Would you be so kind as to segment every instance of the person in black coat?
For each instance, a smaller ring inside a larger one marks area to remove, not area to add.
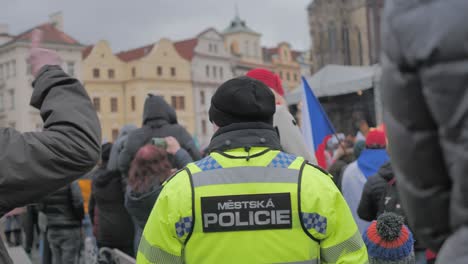
[[[98,248],[106,247],[114,249],[118,249],[130,256],[134,256],[133,241],[134,243],[134,226],[130,216],[124,206],[124,195],[121,176],[120,172],[115,170],[111,171],[107,170],[107,164],[112,146],[112,143],[107,143],[102,146],[102,160],[100,165],[93,175],[92,190],[89,208],[90,216],[94,224],[95,219],[98,221],[96,237]],[[97,217],[95,217],[95,208],[97,208]]]
[[[143,120],[143,124],[142,128],[137,129],[131,132],[123,149],[119,156],[119,168],[123,175],[128,175],[129,168],[131,163],[139,149],[145,145],[150,144],[152,138],[163,138],[172,136],[178,141],[182,148],[188,152],[194,161],[201,159],[201,154],[199,150],[191,136],[184,127],[178,124],[175,110],[160,96],[150,95],[149,93],[144,105]]]
[[[418,240],[436,252],[440,250],[439,259],[440,263],[468,263],[468,252],[466,248],[468,241],[468,62],[468,52],[467,43],[468,29],[466,18],[468,11],[468,0],[434,0],[430,1],[410,0],[393,0],[386,3],[382,24],[382,42],[383,48],[382,65],[383,69],[381,92],[384,109],[384,118],[388,131],[392,161],[396,173],[399,192],[403,208],[407,214],[408,221]]]

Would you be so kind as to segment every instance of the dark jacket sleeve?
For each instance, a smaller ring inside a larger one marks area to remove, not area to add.
[[[147,221],[152,210],[163,188],[162,184],[161,186],[156,187],[150,191],[144,194],[140,194],[139,196],[135,196],[128,188],[125,195],[125,206],[129,213],[133,218],[136,224],[142,229],[144,229]]]
[[[441,97],[450,94],[449,89],[455,89],[459,83],[452,82],[448,79],[430,74],[441,73],[434,62],[423,61],[431,57],[435,58],[444,54],[445,50],[434,46],[439,40],[449,44],[447,37],[466,36],[466,32],[462,34],[444,32],[441,28],[431,28],[433,21],[444,21],[452,23],[452,13],[444,9],[452,5],[443,5],[441,1],[388,1],[383,17],[382,38],[383,49],[382,64],[383,69],[382,82],[382,100],[384,108],[384,119],[387,126],[391,157],[398,183],[398,189],[402,205],[408,219],[409,224],[421,244],[437,251],[450,233],[450,191],[451,185],[444,160],[449,157],[443,155],[439,134],[444,133],[444,129],[439,129],[433,117],[437,110],[428,108],[428,95],[434,92],[433,99],[439,100],[440,111],[452,114],[457,113],[442,108],[442,103],[446,103],[445,108],[456,105],[457,98]],[[429,9],[436,14],[445,14],[449,16],[443,19],[426,14]],[[464,28],[456,25],[448,26],[445,22],[440,25],[450,30]],[[447,76],[455,77],[460,69],[446,71]],[[460,71],[460,83],[466,81],[466,71]],[[426,69],[418,68],[422,65],[433,66]],[[423,8],[413,7],[420,4],[428,5]],[[440,8],[445,7],[441,12],[435,8],[438,3]],[[449,148],[456,148],[457,142]],[[454,1],[459,4],[467,1]],[[436,93],[430,89],[439,89]],[[399,19],[405,14],[405,19]],[[467,163],[465,155],[465,169]],[[466,85],[462,89],[466,90]]]
[[[185,149],[190,155],[191,156],[193,161],[196,161],[201,159],[201,153],[190,134],[182,127],[179,128],[181,128],[180,135],[181,133],[180,140],[178,137],[177,139],[181,145],[181,147]]]
[[[174,156],[174,159],[176,166],[177,169],[181,169],[185,167],[188,164],[193,161],[191,157],[185,149],[182,148],[178,150]]]
[[[380,203],[382,198],[383,193],[385,190],[386,182],[383,178],[378,175],[370,176],[368,180],[365,184],[359,205],[357,211],[359,217],[364,220],[369,221],[376,220],[378,215]]]
[[[85,215],[84,209],[84,205],[82,193],[79,184],[75,180],[70,186],[72,204],[74,211],[76,217],[81,220],[84,218],[84,213]]]
[[[31,100],[31,105],[39,110],[44,123],[44,132],[37,132],[21,133],[13,129],[6,128],[0,129],[0,187],[0,216],[12,209],[36,201],[43,196],[65,185],[91,170],[99,158],[101,135],[99,120],[91,102],[83,86],[75,79],[68,76],[57,66],[45,66],[41,71],[33,84],[34,88]]]

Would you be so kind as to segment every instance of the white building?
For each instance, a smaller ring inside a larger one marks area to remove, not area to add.
[[[241,76],[246,74],[250,70],[256,68],[261,68],[272,69],[271,64],[265,64],[264,62],[261,45],[261,34],[253,30],[247,26],[246,22],[237,15],[235,17],[228,26],[222,33],[224,37],[226,49],[232,54],[233,60],[233,72],[235,76]]]
[[[210,123],[208,113],[212,96],[218,87],[227,80],[233,78],[230,53],[225,49],[223,36],[212,27],[198,34],[195,38],[174,43],[180,55],[191,62],[193,95],[196,124],[196,133],[195,135],[198,139],[201,147],[204,148],[208,145],[214,132],[212,124]]]
[[[32,88],[31,84],[33,80],[30,67],[27,62],[31,41],[31,37],[33,29],[39,29],[43,32],[42,47],[55,50],[59,53],[63,60],[62,68],[71,75],[77,77],[81,76],[81,51],[83,47],[79,42],[63,32],[63,18],[61,13],[55,13],[50,16],[50,21],[19,34],[15,35],[8,32],[8,25],[4,24],[0,25],[0,127],[12,127],[22,132],[31,131],[37,131],[42,129],[42,120],[40,117],[39,112],[29,105],[32,92]]]

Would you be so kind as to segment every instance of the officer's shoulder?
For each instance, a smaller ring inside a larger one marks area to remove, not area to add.
[[[325,170],[319,166],[314,164],[307,161],[305,161],[305,165],[303,169],[303,174],[310,175],[308,174],[312,174],[316,176],[326,176],[327,178],[331,178],[331,175]]]
[[[186,182],[191,183],[188,181],[190,181],[188,177],[189,175],[187,169],[188,168],[183,168],[181,169],[180,169],[174,173],[163,183],[164,188],[170,187],[171,188],[181,187],[181,183]]]

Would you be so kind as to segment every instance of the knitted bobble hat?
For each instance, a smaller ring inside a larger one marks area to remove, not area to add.
[[[410,264],[415,263],[413,248],[414,241],[413,236],[409,229],[404,225],[404,221],[402,217],[394,213],[385,213],[378,217],[377,221],[373,221],[364,234],[363,239],[367,247],[370,264]]]

